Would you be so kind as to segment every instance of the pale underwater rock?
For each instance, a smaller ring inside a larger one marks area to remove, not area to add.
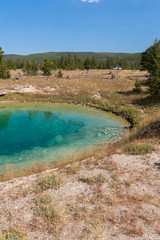
[[[60,135],[59,135],[54,139],[56,144],[58,144],[62,142],[63,142],[64,138]]]

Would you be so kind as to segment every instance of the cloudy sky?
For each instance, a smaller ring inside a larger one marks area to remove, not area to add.
[[[144,51],[147,47],[151,45],[156,37],[160,38],[160,16],[159,12],[160,8],[160,0],[86,0],[0,0],[0,7],[1,11],[0,18],[0,27],[1,31],[0,46],[2,46],[6,53],[26,54],[38,52],[61,51],[84,51],[107,52],[139,52]]]

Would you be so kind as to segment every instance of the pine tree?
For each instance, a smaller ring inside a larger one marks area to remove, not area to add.
[[[30,75],[30,61],[28,59],[23,68],[23,72],[28,75]]]
[[[10,78],[10,74],[8,69],[7,68],[6,63],[5,65],[5,61],[2,60],[4,52],[3,53],[1,46],[0,48],[0,78],[5,79]]]
[[[84,67],[87,71],[88,70],[91,68],[91,59],[88,57],[87,57],[84,62]]]
[[[52,62],[47,59],[44,59],[44,61],[41,65],[40,68],[43,72],[43,75],[48,76],[50,76],[52,74],[51,71],[53,69]]]
[[[31,61],[27,61],[24,66],[23,68],[23,72],[28,75],[37,75],[39,69],[38,65],[35,61],[29,62]]]
[[[0,49],[0,62],[1,64],[2,60],[4,52],[3,53],[1,46]]]
[[[37,75],[39,69],[38,64],[34,61],[31,63],[32,75]]]
[[[141,67],[142,65],[143,69],[148,70],[148,71],[150,75],[148,80],[149,90],[151,97],[156,98],[160,98],[160,41],[159,41],[156,39],[153,45],[147,49],[143,54],[142,52],[141,61]]]
[[[8,70],[4,61],[3,60],[0,64],[0,78],[5,79],[11,78],[10,77],[10,75],[9,70]]]

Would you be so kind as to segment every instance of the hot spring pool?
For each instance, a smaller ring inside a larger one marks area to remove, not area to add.
[[[88,147],[101,143],[112,141],[122,137],[125,132],[124,127],[127,123],[120,118],[108,113],[88,108],[69,105],[53,104],[39,104],[41,105],[33,104],[15,104],[11,106],[10,105],[0,106],[0,171],[4,171],[4,169],[11,167],[17,167],[26,166],[33,162],[39,162],[43,161],[48,162],[53,161],[58,158],[65,158],[75,153],[83,151]]]

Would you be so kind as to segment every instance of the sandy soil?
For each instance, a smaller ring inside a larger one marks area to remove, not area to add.
[[[41,176],[58,175],[62,180],[58,189],[51,188],[39,193],[35,192],[37,181],[41,175],[38,174],[9,181],[0,184],[0,232],[19,226],[23,228],[29,240],[35,239],[42,240],[57,239],[61,240],[86,239],[121,240],[128,240],[132,239],[141,240],[160,240],[160,180],[159,176],[160,172],[160,146],[157,146],[157,150],[145,156],[133,156],[121,154],[117,154],[105,157],[101,159],[90,158],[74,164],[65,166],[64,168],[49,170],[42,173]],[[52,199],[54,207],[57,209],[59,218],[48,219],[41,216],[37,216],[35,209],[37,196],[42,196],[47,193]]]

